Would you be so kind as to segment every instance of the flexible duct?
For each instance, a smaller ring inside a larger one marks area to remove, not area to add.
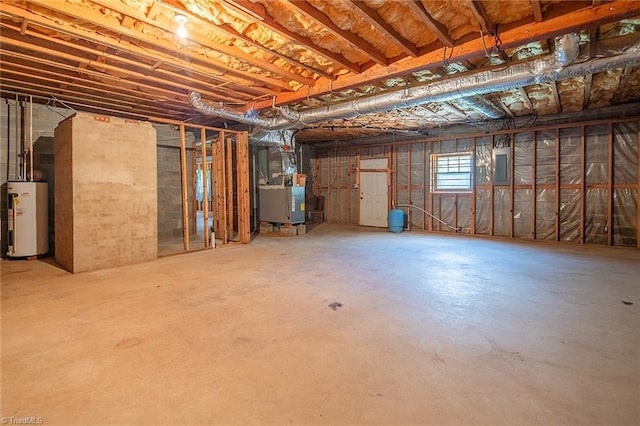
[[[261,127],[266,130],[281,130],[329,120],[348,118],[366,114],[378,113],[395,109],[410,107],[430,102],[445,102],[457,99],[505,91],[530,85],[551,82],[580,75],[597,73],[611,69],[629,66],[636,66],[640,64],[640,50],[637,46],[627,49],[626,53],[614,57],[595,59],[584,63],[568,65],[578,54],[578,37],[574,34],[556,38],[556,53],[552,57],[514,65],[496,70],[481,71],[474,74],[449,79],[421,86],[410,87],[399,91],[385,92],[371,97],[354,99],[350,101],[307,110],[299,112],[289,111],[286,117],[282,116],[266,119],[239,114],[207,105],[197,93],[191,93],[191,98],[199,101],[191,104],[202,113]]]
[[[458,100],[461,103],[481,113],[490,118],[495,119],[499,119],[505,116],[505,111],[495,105],[494,103],[482,96],[475,96],[473,97],[465,97]]]

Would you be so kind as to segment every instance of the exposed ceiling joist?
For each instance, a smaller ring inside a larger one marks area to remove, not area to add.
[[[506,30],[501,33],[501,50],[512,48],[532,42],[551,38],[581,29],[640,15],[640,2],[631,2],[620,0],[599,7],[579,10],[549,19],[542,23],[535,23]],[[278,94],[275,100],[276,106],[300,101],[309,97],[321,96],[331,92],[351,89],[373,83],[385,79],[392,78],[443,65],[443,57],[441,49],[428,52],[416,58],[405,58],[386,67],[374,67],[358,75],[347,75],[339,77],[336,81],[328,81],[320,78],[313,87],[295,92]],[[485,44],[481,39],[474,39],[456,46],[452,48],[450,62],[455,62],[466,59],[486,56]],[[253,108],[257,109],[268,108],[272,106],[273,101],[265,101],[254,104]]]
[[[159,39],[149,34],[138,31],[129,30],[111,20],[105,20],[103,15],[98,12],[83,7],[44,0],[32,0],[31,3],[47,8],[51,5],[65,6],[63,10],[58,12],[87,23],[110,30],[120,35],[143,41],[154,47],[168,52],[174,52],[178,46],[166,40]],[[227,73],[236,74],[250,80],[261,81],[270,86],[286,90],[291,90],[288,82],[266,77],[260,79],[253,74],[235,69],[215,60],[205,58],[201,55],[195,55],[183,50],[181,56],[190,58],[192,60],[203,62],[215,69],[223,70]],[[101,37],[96,31],[81,31],[69,25],[60,25],[52,19],[41,18],[37,22],[46,26],[60,29],[66,33],[82,33],[82,37],[92,40],[108,38],[112,44],[116,41],[109,37]],[[18,13],[26,13],[30,15],[30,20],[34,21],[38,15],[32,14],[16,7]],[[9,5],[3,5],[3,10],[7,11]],[[120,45],[131,45],[121,40]],[[154,55],[160,53],[156,51]]]
[[[265,94],[274,95],[279,91],[251,83],[264,83],[281,88],[288,87],[287,83],[274,79],[264,78],[211,61],[206,61],[202,58],[187,54],[178,56],[156,51],[152,52],[137,45],[122,40],[118,40],[92,31],[88,31],[65,25],[40,15],[35,14],[9,4],[3,4],[2,11],[18,18],[29,19],[32,24],[36,24],[50,30],[56,31],[82,40],[86,40],[115,49],[116,51],[125,52],[154,61],[161,59],[166,63],[186,70],[205,73],[211,78],[224,82],[230,81],[238,86],[239,90],[254,91]]]
[[[407,55],[414,57],[418,56],[418,50],[414,44],[407,40],[381,18],[376,11],[370,8],[361,0],[349,0],[348,4],[361,13],[364,18],[375,28],[384,35],[397,46],[401,48]]]
[[[257,59],[254,55],[245,52],[237,47],[215,42],[196,31],[190,31],[188,38],[204,47],[223,54],[246,61],[249,64],[259,67],[276,75],[279,75],[289,80],[297,81],[303,84],[308,85],[313,84],[313,80],[309,78],[305,78],[293,72],[289,72],[271,63]],[[152,26],[161,30],[171,27],[173,23],[164,14],[160,14],[154,19],[150,19],[136,9],[121,2],[115,2],[111,0],[91,0],[96,4],[103,6],[120,13],[131,19],[135,18],[139,21]],[[226,32],[222,28],[205,21],[192,17],[194,27],[205,28],[219,34]],[[261,46],[259,49],[271,55],[276,55],[275,53]],[[118,31],[112,24],[107,26],[107,28]],[[68,7],[66,7],[59,13],[67,13]],[[251,42],[252,43],[248,43],[254,47],[257,45]],[[95,18],[92,23],[96,23]],[[102,21],[106,23],[104,19]]]
[[[597,27],[593,27],[589,29],[588,59],[591,59],[595,57],[597,52]],[[588,109],[590,102],[590,98],[593,80],[593,75],[589,72],[585,77],[585,81],[583,103],[583,109]]]
[[[537,22],[541,22],[543,21],[543,17],[540,2],[539,0],[530,0],[531,5],[533,12],[534,20]]]
[[[557,84],[557,82],[553,81],[549,83],[550,88],[552,92],[553,97],[557,112],[560,113],[562,112],[562,106],[558,91]]]
[[[524,88],[517,88],[514,90],[519,93],[521,98],[529,111],[535,111],[534,107],[530,99],[528,94]]]
[[[612,103],[615,104],[619,103],[622,96],[624,94],[625,88],[629,80],[629,78],[633,69],[632,67],[625,67],[622,72],[620,76],[620,81],[617,89],[612,99]]]
[[[379,51],[369,43],[352,32],[341,29],[326,15],[305,1],[287,0],[293,6],[305,15],[323,27],[336,37],[345,41],[351,45],[364,55],[368,57],[373,61],[379,65],[387,65],[389,62],[382,52]]]
[[[23,19],[22,22],[22,24],[20,28],[20,33],[23,37],[26,33],[26,29],[27,31],[29,21],[27,19]]]
[[[483,32],[486,34],[493,35],[494,33],[494,25],[489,17],[486,12],[480,0],[467,0],[468,4],[476,19],[479,23]]]
[[[15,36],[12,31],[7,30],[8,26],[3,25],[5,29],[0,36],[0,45],[7,45],[34,51],[40,55],[39,60],[45,59],[52,51],[58,51],[58,56],[69,61],[84,64],[83,70],[89,66],[93,69],[101,69],[103,78],[108,78],[112,76],[126,76],[130,79],[153,82],[160,86],[174,87],[176,94],[185,94],[190,90],[194,90],[196,86],[182,84],[183,77],[166,71],[160,76],[153,76],[143,72],[133,70],[134,66],[139,68],[141,64],[117,55],[110,55],[105,52],[95,52],[88,48],[81,49],[80,44],[73,45],[68,42],[61,40],[52,41],[48,40],[40,40],[38,45],[34,46],[30,43]],[[242,96],[230,97],[221,92],[202,87],[204,91],[208,92],[208,96],[216,98],[221,97],[230,102],[242,104],[251,98]],[[112,58],[119,62],[129,65],[129,67],[121,67],[105,63],[107,58]],[[46,37],[35,32],[33,36]],[[158,87],[144,84],[150,88]],[[78,50],[84,51],[84,56]],[[85,54],[90,52],[90,56]]]
[[[323,57],[331,60],[337,64],[352,72],[357,73],[361,71],[360,65],[349,61],[344,57],[329,50],[316,45],[309,39],[293,32],[278,23],[264,12],[259,6],[246,0],[223,0],[238,12],[242,13],[247,20],[258,22],[283,37],[293,41],[298,44]]]
[[[406,3],[414,12],[437,37],[442,44],[447,47],[453,47],[454,42],[445,26],[433,18],[425,8],[420,0],[408,0]]]
[[[265,53],[279,58],[291,64],[304,69],[318,75],[326,78],[333,79],[333,76],[323,71],[296,60],[277,51],[264,46],[244,34],[240,33],[231,26],[227,24],[217,25],[209,20],[199,18],[192,14],[189,20],[191,24],[201,28],[206,28],[225,36],[230,36],[243,41],[248,45]],[[160,3],[166,4],[166,7],[175,13],[182,14],[188,13],[188,10],[179,2],[175,0],[164,0]],[[303,82],[305,85],[309,82]],[[107,0],[106,2],[110,4]]]

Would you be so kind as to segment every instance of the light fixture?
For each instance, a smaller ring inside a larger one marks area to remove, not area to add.
[[[176,14],[174,18],[174,21],[178,23],[178,26],[175,31],[176,35],[180,38],[186,38],[188,34],[187,29],[186,31],[185,25],[188,20],[188,19],[185,15],[181,14]]]

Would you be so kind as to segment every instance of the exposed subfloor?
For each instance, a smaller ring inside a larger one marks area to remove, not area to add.
[[[385,230],[323,224],[307,234],[292,238],[259,236],[248,246],[233,246],[164,258],[143,264],[72,275],[44,261],[2,261],[2,417],[41,417],[45,425],[93,425],[326,424],[587,425],[592,424],[633,425],[640,417],[640,250],[524,243],[457,236],[411,233],[394,234]]]

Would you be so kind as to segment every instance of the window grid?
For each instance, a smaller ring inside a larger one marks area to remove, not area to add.
[[[471,151],[462,153],[440,154],[431,154],[431,191],[435,193],[441,192],[452,193],[467,193],[473,190],[472,155]]]

